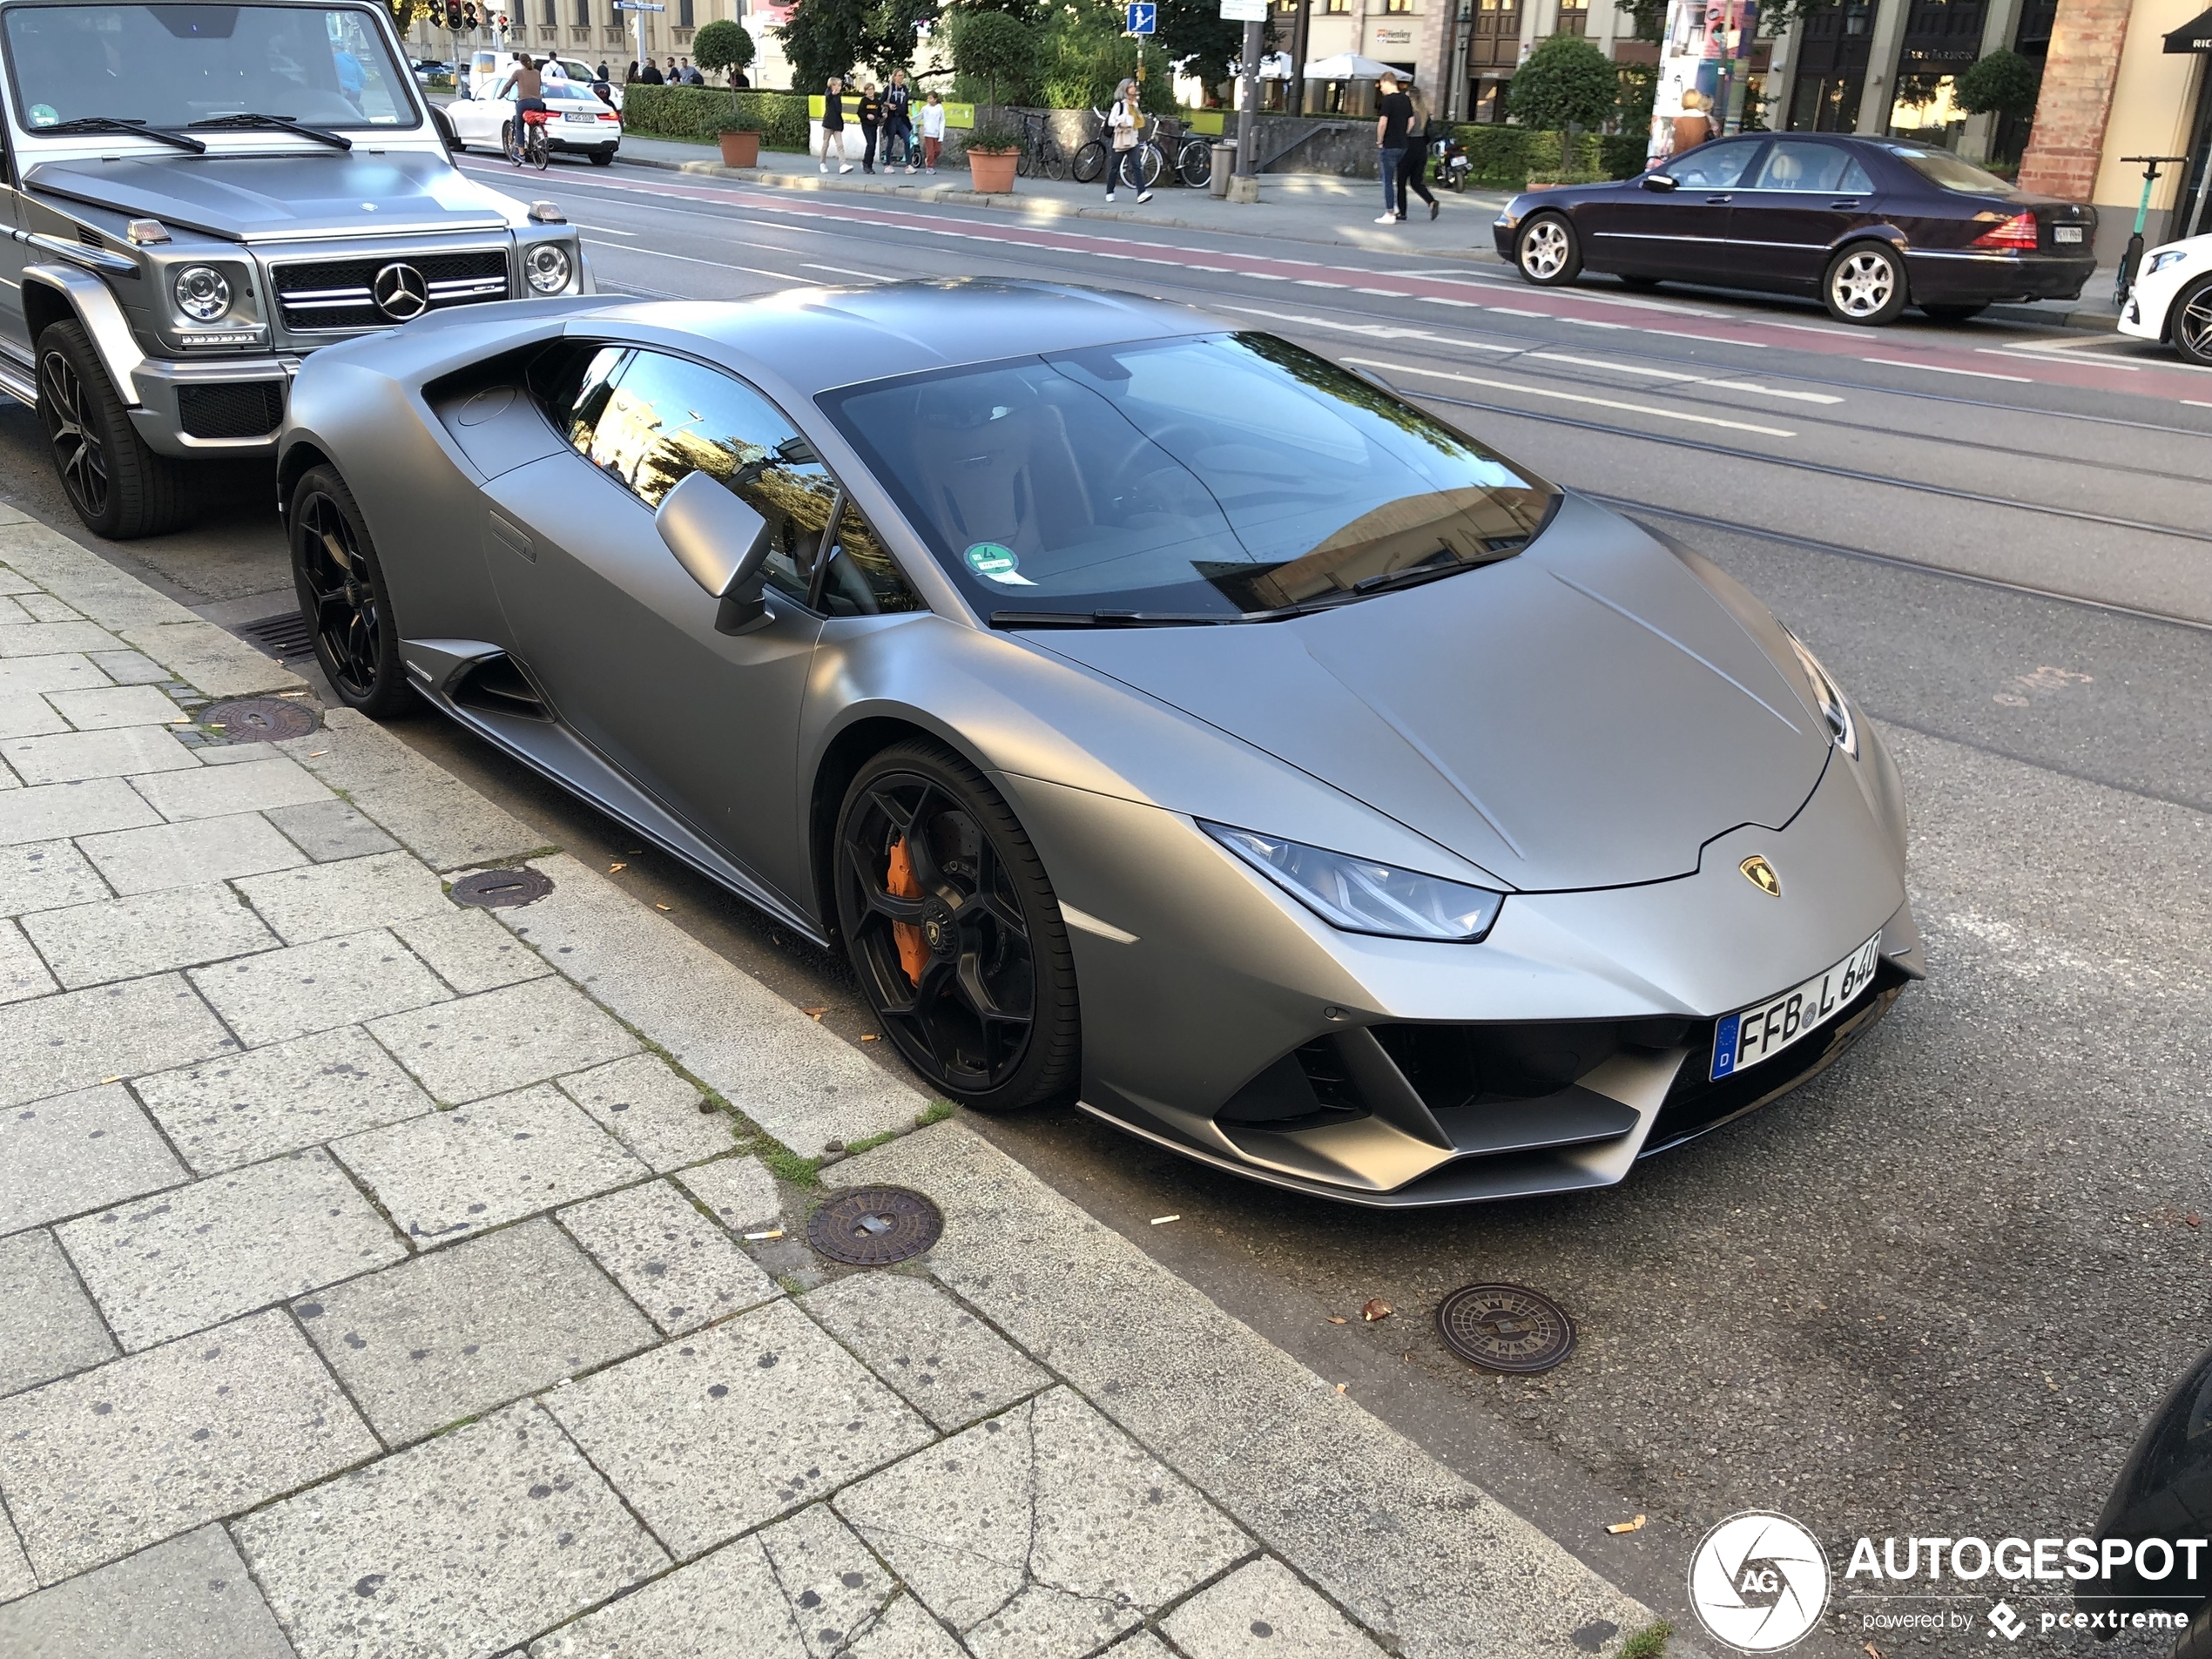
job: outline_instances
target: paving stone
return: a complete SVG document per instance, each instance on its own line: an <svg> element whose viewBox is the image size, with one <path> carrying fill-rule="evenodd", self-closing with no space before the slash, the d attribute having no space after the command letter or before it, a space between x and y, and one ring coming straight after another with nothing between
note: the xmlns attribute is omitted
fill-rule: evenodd
<svg viewBox="0 0 2212 1659"><path fill-rule="evenodd" d="M1252 1550L1251 1541L1179 1478L1069 1390L1059 1387L981 1424L838 1495L833 1505L934 1612L955 1627L979 1659L1071 1659L1091 1651Z"/></svg>
<svg viewBox="0 0 2212 1659"><path fill-rule="evenodd" d="M495 990L369 1022L372 1033L441 1101L468 1102L581 1069L638 1049L637 1039L563 980L550 978Z"/></svg>
<svg viewBox="0 0 2212 1659"><path fill-rule="evenodd" d="M198 768L199 761L166 727L142 725L17 738L0 742L0 757L29 786L50 785Z"/></svg>
<svg viewBox="0 0 2212 1659"><path fill-rule="evenodd" d="M60 653L78 653L112 649L123 643L89 621L0 624L0 658L24 658Z"/></svg>
<svg viewBox="0 0 2212 1659"><path fill-rule="evenodd" d="M924 1444L932 1437L926 1424L788 1302L779 1301L570 1385L548 1398L547 1405L598 1467L678 1557L688 1558L811 1501Z"/></svg>
<svg viewBox="0 0 2212 1659"><path fill-rule="evenodd" d="M361 1027L347 1027L138 1079L135 1090L189 1165L206 1175L430 1112L435 1103Z"/></svg>
<svg viewBox="0 0 2212 1659"><path fill-rule="evenodd" d="M1275 1559L1262 1557L1197 1595L1163 1622L1163 1629L1189 1659L1382 1659L1383 1650L1345 1616Z"/></svg>
<svg viewBox="0 0 2212 1659"><path fill-rule="evenodd" d="M440 911L393 923L393 931L458 992L469 995L549 975L554 971L514 935L482 911L458 908L442 897Z"/></svg>
<svg viewBox="0 0 2212 1659"><path fill-rule="evenodd" d="M400 844L347 801L334 798L270 810L266 816L311 859L319 862L368 856L396 849Z"/></svg>
<svg viewBox="0 0 2212 1659"><path fill-rule="evenodd" d="M0 916L10 916L30 911L56 908L110 897L110 890L93 867L68 840L48 840L0 846Z"/></svg>
<svg viewBox="0 0 2212 1659"><path fill-rule="evenodd" d="M57 691L101 688L113 683L111 677L81 654L59 654L36 658L0 659L0 695L32 695Z"/></svg>
<svg viewBox="0 0 2212 1659"><path fill-rule="evenodd" d="M0 598L0 622L10 623L26 623L37 620L47 620L51 618L34 617L14 597Z"/></svg>
<svg viewBox="0 0 2212 1659"><path fill-rule="evenodd" d="M145 625L119 627L124 640L164 666L170 676L187 682L211 698L229 698L305 689L305 680L219 626L188 615Z"/></svg>
<svg viewBox="0 0 2212 1659"><path fill-rule="evenodd" d="M38 1588L37 1579L11 1526L0 1517L0 1603L6 1603L29 1595ZM5 1625L0 1625L0 1634L4 1634Z"/></svg>
<svg viewBox="0 0 2212 1659"><path fill-rule="evenodd" d="M25 613L28 620L41 622L84 620L84 613L50 594L43 592L32 592L21 597L14 602Z"/></svg>
<svg viewBox="0 0 2212 1659"><path fill-rule="evenodd" d="M464 1659L500 1651L664 1570L669 1559L556 1427L525 1403L292 1498L245 1520L235 1529L245 1556L302 1659Z"/></svg>
<svg viewBox="0 0 2212 1659"><path fill-rule="evenodd" d="M810 1291L800 1305L941 1430L952 1430L991 1413L1050 1384L1050 1375L929 1281L898 1272L854 1274Z"/></svg>
<svg viewBox="0 0 2212 1659"><path fill-rule="evenodd" d="M266 950L279 941L226 885L211 885L116 899L22 917L22 926L64 985L72 988L164 972Z"/></svg>
<svg viewBox="0 0 2212 1659"><path fill-rule="evenodd" d="M845 1651L844 1644L874 1624L897 1585L863 1542L823 1503L816 1503L756 1534L766 1554L811 1659L831 1659Z"/></svg>
<svg viewBox="0 0 2212 1659"><path fill-rule="evenodd" d="M152 1124L120 1084L110 1084L37 1101L0 1114L0 1235L91 1210L181 1182L188 1177ZM69 1000L55 998L38 1008Z"/></svg>
<svg viewBox="0 0 2212 1659"><path fill-rule="evenodd" d="M0 1396L9 1395L113 1358L118 1351L64 1255L49 1233L40 1229L0 1240Z"/></svg>
<svg viewBox="0 0 2212 1659"><path fill-rule="evenodd" d="M45 698L29 693L0 693L0 739L61 732L71 728Z"/></svg>
<svg viewBox="0 0 2212 1659"><path fill-rule="evenodd" d="M109 678L119 685L149 685L164 683L171 678L168 671L138 651L121 650L94 652L90 655L90 662Z"/></svg>
<svg viewBox="0 0 2212 1659"><path fill-rule="evenodd" d="M738 1233L774 1227L781 1224L781 1198L773 1176L757 1157L746 1156L725 1158L679 1171L677 1178L727 1227Z"/></svg>
<svg viewBox="0 0 2212 1659"><path fill-rule="evenodd" d="M395 852L361 859L308 865L239 881L239 887L273 928L290 945L357 931L406 919L453 909L438 876L406 852Z"/></svg>
<svg viewBox="0 0 2212 1659"><path fill-rule="evenodd" d="M648 1346L657 1339L652 1328L575 1244L546 1221L535 1221L425 1256L294 1304L294 1312L381 1434L392 1445L416 1440L462 1418L549 1386L577 1372Z"/></svg>
<svg viewBox="0 0 2212 1659"><path fill-rule="evenodd" d="M667 1334L681 1334L780 1294L775 1282L719 1227L699 1212L686 1197L662 1180L615 1192L558 1212L558 1220Z"/></svg>
<svg viewBox="0 0 2212 1659"><path fill-rule="evenodd" d="M1141 1629L1117 1642L1107 1653L1103 1659L1178 1659L1160 1639L1149 1630Z"/></svg>
<svg viewBox="0 0 2212 1659"><path fill-rule="evenodd" d="M791 1611L759 1541L746 1537L695 1561L531 1644L529 1659L809 1659Z"/></svg>
<svg viewBox="0 0 2212 1659"><path fill-rule="evenodd" d="M286 1312L273 1310L0 1400L0 1487L41 1582L52 1582L327 1476L377 1451L375 1442Z"/></svg>
<svg viewBox="0 0 2212 1659"><path fill-rule="evenodd" d="M0 1609L0 1653L44 1659L296 1659L224 1528L211 1524Z"/></svg>
<svg viewBox="0 0 2212 1659"><path fill-rule="evenodd" d="M910 1595L901 1595L846 1652L847 1659L968 1659L967 1650Z"/></svg>
<svg viewBox="0 0 2212 1659"><path fill-rule="evenodd" d="M138 685L93 690L57 691L45 699L65 718L69 725L80 731L126 726L154 726L167 724L190 724L190 718L173 700L152 685Z"/></svg>
<svg viewBox="0 0 2212 1659"><path fill-rule="evenodd" d="M144 1349L266 1305L405 1258L406 1247L326 1151L312 1148L69 1222L56 1233L125 1349Z"/></svg>
<svg viewBox="0 0 2212 1659"><path fill-rule="evenodd" d="M345 792L367 813L434 868L447 871L520 857L543 847L549 838L507 813L358 712L341 708L327 711L325 732L280 745L333 787Z"/></svg>
<svg viewBox="0 0 2212 1659"><path fill-rule="evenodd" d="M642 1053L559 1081L559 1085L643 1161L662 1173L727 1153L732 1146L732 1121L720 1112L701 1112L702 1093L654 1055Z"/></svg>
<svg viewBox="0 0 2212 1659"><path fill-rule="evenodd" d="M85 782L12 789L0 801L0 846L43 841L143 826L160 822L159 815L122 779L101 779Z"/></svg>
<svg viewBox="0 0 2212 1659"><path fill-rule="evenodd" d="M179 821L281 807L327 799L330 792L307 772L280 754L216 767L197 767L189 774L163 774L138 779L136 788L167 820Z"/></svg>
<svg viewBox="0 0 2212 1659"><path fill-rule="evenodd" d="M408 1236L429 1242L561 1207L643 1178L647 1172L571 1102L551 1087L543 1085L349 1136L334 1147L342 1161L371 1187L381 1204Z"/></svg>
<svg viewBox="0 0 2212 1659"><path fill-rule="evenodd" d="M449 992L385 929L277 950L192 972L191 979L249 1047L256 1047L448 999Z"/></svg>
<svg viewBox="0 0 2212 1659"><path fill-rule="evenodd" d="M288 868L306 862L305 856L260 814L240 813L172 825L165 824L83 837L81 849L118 894L127 894L162 891Z"/></svg>
<svg viewBox="0 0 2212 1659"><path fill-rule="evenodd" d="M50 994L60 988L16 922L0 918L0 1004L16 1002Z"/></svg>

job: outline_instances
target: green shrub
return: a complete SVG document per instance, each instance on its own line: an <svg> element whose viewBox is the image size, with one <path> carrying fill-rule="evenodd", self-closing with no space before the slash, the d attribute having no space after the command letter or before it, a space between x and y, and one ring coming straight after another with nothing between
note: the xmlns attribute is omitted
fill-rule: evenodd
<svg viewBox="0 0 2212 1659"><path fill-rule="evenodd" d="M1526 179L1526 185L1531 187L1541 185L1580 185L1608 181L1608 175L1595 172L1565 171L1554 167L1532 170Z"/></svg>
<svg viewBox="0 0 2212 1659"><path fill-rule="evenodd" d="M1508 98L1514 118L1532 125L1564 129L1571 126L1595 130L1613 115L1622 93L1617 67L1597 45L1582 37L1558 34L1541 41L1521 66L1509 84Z"/></svg>
<svg viewBox="0 0 2212 1659"><path fill-rule="evenodd" d="M728 91L718 89L633 84L624 88L624 129L644 137L712 142L732 111L733 97L738 116L758 119L759 130L765 147L804 152L808 148L809 124L806 98L798 94L755 91Z"/></svg>
<svg viewBox="0 0 2212 1659"><path fill-rule="evenodd" d="M986 117L979 119L978 124L963 136L963 152L988 153L1018 152L1027 146L1028 138L1025 129Z"/></svg>
<svg viewBox="0 0 2212 1659"><path fill-rule="evenodd" d="M1608 179L1623 179L1635 177L1644 171L1649 143L1647 123L1631 132L1598 136L1600 171Z"/></svg>
<svg viewBox="0 0 2212 1659"><path fill-rule="evenodd" d="M727 19L716 19L699 28L693 37L691 57L701 69L711 74L749 66L755 60L756 48L751 34L741 24Z"/></svg>
<svg viewBox="0 0 2212 1659"><path fill-rule="evenodd" d="M1519 126L1485 125L1459 126L1456 131L1470 158L1470 183L1489 188L1520 189L1527 183L1532 168L1561 172L1587 173L1609 178L1602 156L1600 135L1590 132L1579 134L1571 165L1561 167L1562 136L1560 132ZM1640 166L1642 138L1636 139Z"/></svg>
<svg viewBox="0 0 2212 1659"><path fill-rule="evenodd" d="M2036 111L2042 71L2034 61L2022 54L2006 49L1988 53L1976 61L1954 84L1954 94L1959 107L1973 114L1990 113L2025 117Z"/></svg>

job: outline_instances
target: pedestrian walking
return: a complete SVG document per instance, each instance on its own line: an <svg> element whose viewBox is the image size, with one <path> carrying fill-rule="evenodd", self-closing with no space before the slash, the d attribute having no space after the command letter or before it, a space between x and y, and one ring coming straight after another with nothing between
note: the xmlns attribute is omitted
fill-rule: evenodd
<svg viewBox="0 0 2212 1659"><path fill-rule="evenodd" d="M880 90L873 82L863 83L858 104L857 113L864 138L863 170L871 175L874 172L878 145L883 124L885 106Z"/></svg>
<svg viewBox="0 0 2212 1659"><path fill-rule="evenodd" d="M844 158L844 139L843 84L841 78L832 76L827 81L821 121L822 145L819 172L828 173L831 153L835 152L840 174L849 173L853 168Z"/></svg>
<svg viewBox="0 0 2212 1659"><path fill-rule="evenodd" d="M884 94L885 143L884 158L887 167L891 163L890 145L894 138L898 142L900 157L910 174L917 171L914 146L914 130L911 113L912 97L904 70L894 70Z"/></svg>
<svg viewBox="0 0 2212 1659"><path fill-rule="evenodd" d="M1407 143L1413 110L1411 99L1400 90L1397 76L1391 71L1379 78L1377 125L1379 166L1384 192L1384 211L1376 222L1394 225L1399 219L1399 172Z"/></svg>
<svg viewBox="0 0 2212 1659"><path fill-rule="evenodd" d="M595 78L597 83L606 84L610 82L610 69L606 62L603 61L597 65Z"/></svg>
<svg viewBox="0 0 2212 1659"><path fill-rule="evenodd" d="M629 65L624 77L624 85L641 84L640 64L636 60L632 60Z"/></svg>
<svg viewBox="0 0 2212 1659"><path fill-rule="evenodd" d="M637 78L640 84L650 85L660 85L664 83L661 72L651 59L647 57L638 73Z"/></svg>
<svg viewBox="0 0 2212 1659"><path fill-rule="evenodd" d="M1695 87L1685 90L1682 98L1682 112L1674 118L1672 156L1679 156L1712 138L1712 122L1707 111L1708 103L1704 95Z"/></svg>
<svg viewBox="0 0 2212 1659"><path fill-rule="evenodd" d="M1401 89L1413 108L1406 141L1399 166L1396 219L1402 223L1407 217L1408 191L1427 203L1429 219L1435 220L1441 209L1426 185L1426 175L1429 158L1433 116L1416 84L1407 80Z"/></svg>
<svg viewBox="0 0 2212 1659"><path fill-rule="evenodd" d="M1105 200L1114 201L1117 179L1128 169L1130 182L1137 186L1139 204L1150 200L1151 192L1145 187L1136 152L1143 117L1138 106L1138 87L1134 79L1123 79L1116 88L1115 98L1107 118L1109 145Z"/></svg>
<svg viewBox="0 0 2212 1659"><path fill-rule="evenodd" d="M934 175L946 132L946 113L938 92L933 91L927 93L921 120L924 165L927 173Z"/></svg>

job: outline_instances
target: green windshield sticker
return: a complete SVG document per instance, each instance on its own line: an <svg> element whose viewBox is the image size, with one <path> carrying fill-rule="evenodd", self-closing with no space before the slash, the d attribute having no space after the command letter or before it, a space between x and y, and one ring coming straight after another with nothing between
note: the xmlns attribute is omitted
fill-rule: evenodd
<svg viewBox="0 0 2212 1659"><path fill-rule="evenodd" d="M44 104L33 104L28 111L30 125L35 127L46 127L57 124L59 118L57 112L52 106Z"/></svg>
<svg viewBox="0 0 2212 1659"><path fill-rule="evenodd" d="M1008 548L1000 543L986 542L974 544L967 549L964 557L970 569L980 577L1005 585L1035 585L1031 580L1019 574L1017 556Z"/></svg>

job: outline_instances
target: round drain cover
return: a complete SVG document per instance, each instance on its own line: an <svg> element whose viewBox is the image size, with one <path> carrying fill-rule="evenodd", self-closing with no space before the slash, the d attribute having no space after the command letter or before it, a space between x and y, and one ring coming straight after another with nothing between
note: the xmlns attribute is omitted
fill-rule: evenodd
<svg viewBox="0 0 2212 1659"><path fill-rule="evenodd" d="M1524 1287L1499 1283L1465 1286L1449 1294L1439 1306L1436 1318L1442 1339L1453 1352L1477 1366L1502 1372L1534 1372L1550 1369L1568 1357L1575 1343L1575 1329L1567 1314L1549 1298Z"/></svg>
<svg viewBox="0 0 2212 1659"><path fill-rule="evenodd" d="M215 703L202 709L197 718L200 724L222 730L223 736L233 743L279 741L307 736L316 730L317 719L314 710L296 701L272 698L231 700Z"/></svg>
<svg viewBox="0 0 2212 1659"><path fill-rule="evenodd" d="M839 1262L869 1266L887 1264L917 1256L935 1244L942 1231L942 1216L932 1201L919 1193L898 1187L878 1186L857 1189L829 1203L813 1213L807 1228L808 1241L816 1251Z"/></svg>
<svg viewBox="0 0 2212 1659"><path fill-rule="evenodd" d="M540 872L527 868L482 871L462 877L453 884L448 895L457 904L472 907L510 907L527 905L552 893L555 884Z"/></svg>

